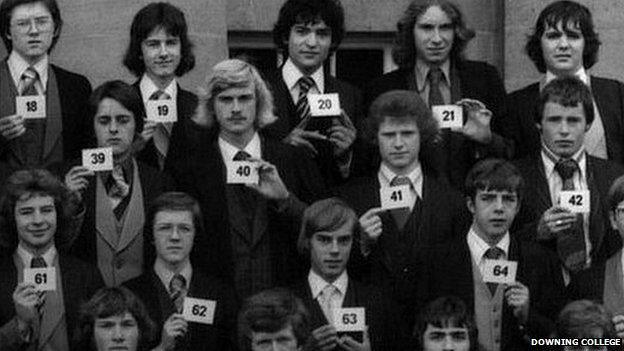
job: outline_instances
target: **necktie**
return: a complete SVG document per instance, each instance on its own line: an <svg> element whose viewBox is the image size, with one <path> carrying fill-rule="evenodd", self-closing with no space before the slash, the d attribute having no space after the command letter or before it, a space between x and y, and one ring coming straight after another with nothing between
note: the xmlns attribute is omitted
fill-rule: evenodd
<svg viewBox="0 0 624 351"><path fill-rule="evenodd" d="M443 74L442 70L438 67L431 67L428 74L429 88L429 106L442 105L444 104L444 100L440 88L440 83L443 78Z"/></svg>
<svg viewBox="0 0 624 351"><path fill-rule="evenodd" d="M36 256L31 259L30 267L33 268L44 268L48 266L42 256ZM36 307L39 315L40 317L43 313L43 306L45 302L45 301L42 296L46 293L43 291L39 291L37 292L38 298L38 302Z"/></svg>
<svg viewBox="0 0 624 351"><path fill-rule="evenodd" d="M486 250L486 251L483 256L486 259L496 260L504 257L504 251L501 249L497 247L491 247ZM494 296L495 295L498 284L494 283L487 283L488 288L490 291L492 296Z"/></svg>
<svg viewBox="0 0 624 351"><path fill-rule="evenodd" d="M251 156L250 154L244 151L240 150L235 155L233 159L233 161L245 161L252 157Z"/></svg>
<svg viewBox="0 0 624 351"><path fill-rule="evenodd" d="M39 76L36 70L31 66L22 73L19 91L22 96L39 95L36 88L36 84L39 80Z"/></svg>
<svg viewBox="0 0 624 351"><path fill-rule="evenodd" d="M107 183L110 185L108 189L108 195L112 205L113 211L115 215L118 220L122 217L125 210L126 206L120 204L124 203L124 199L128 196L130 189L130 185L126 182L122 166L120 165L115 165L108 179Z"/></svg>
<svg viewBox="0 0 624 351"><path fill-rule="evenodd" d="M308 100L307 95L311 87L315 85L315 84L312 78L308 76L302 76L298 82L300 91L299 92L299 96L296 105L296 113L302 120L310 115L310 109Z"/></svg>
<svg viewBox="0 0 624 351"><path fill-rule="evenodd" d="M319 297L320 302L323 312L327 319L330 324L333 324L334 319L333 318L333 310L340 306L335 306L334 302L336 297L338 297L340 293L336 287L328 283L322 291Z"/></svg>
<svg viewBox="0 0 624 351"><path fill-rule="evenodd" d="M403 229L409 218L410 214L410 208L398 208L396 209L392 209L390 212L395 221L396 225L399 230L403 230ZM412 184L408 177L404 176L396 176L390 183L391 187L397 186L408 185L412 186Z"/></svg>
<svg viewBox="0 0 624 351"><path fill-rule="evenodd" d="M156 91L150 95L149 100L167 100L171 99L171 96L162 90L158 90Z"/></svg>
<svg viewBox="0 0 624 351"><path fill-rule="evenodd" d="M159 166L161 170L164 169L164 165L169 145L170 136L172 127L172 123L159 123L156 127L154 133L153 138L157 153ZM162 90L158 90L150 96L149 100L170 100L171 96Z"/></svg>
<svg viewBox="0 0 624 351"><path fill-rule="evenodd" d="M169 289L170 297L178 313L182 313L183 305L184 298L186 294L186 279L180 274L176 274L170 281L169 285Z"/></svg>
<svg viewBox="0 0 624 351"><path fill-rule="evenodd" d="M557 237L557 249L559 257L566 268L572 272L577 272L581 270L585 267L586 259L586 251L584 234L583 215L578 213L576 222L568 229L561 233ZM560 176L563 182L562 190L574 190L573 176L577 170L579 172L579 167L576 161L572 159L559 160L555 165L555 170Z"/></svg>

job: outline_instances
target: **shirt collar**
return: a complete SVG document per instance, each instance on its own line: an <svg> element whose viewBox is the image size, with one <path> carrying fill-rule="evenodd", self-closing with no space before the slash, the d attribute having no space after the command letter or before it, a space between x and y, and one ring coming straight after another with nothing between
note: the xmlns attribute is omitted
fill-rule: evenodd
<svg viewBox="0 0 624 351"><path fill-rule="evenodd" d="M332 284L326 281L315 272L311 268L308 277L308 282L311 289L313 299L317 299L319 295L327 285L332 285L337 288L340 293L344 296L348 285L348 276L346 268L342 273Z"/></svg>
<svg viewBox="0 0 624 351"><path fill-rule="evenodd" d="M490 245L481 238L476 232L473 227L471 227L467 236L467 240L470 252L473 259L477 264L480 264L486 251L490 248ZM510 256L509 255L510 235L508 231L495 246L503 250L506 257Z"/></svg>
<svg viewBox="0 0 624 351"><path fill-rule="evenodd" d="M16 86L18 86L21 79L23 73L30 65L26 60L15 51L13 50L10 54L7 62L10 73ZM43 58L33 65L33 67L37 72L39 76L40 81L44 90L46 90L48 77L49 57L47 53Z"/></svg>
<svg viewBox="0 0 624 351"><path fill-rule="evenodd" d="M152 80L147 74L143 74L140 81L139 86L142 97L144 102L148 101L151 95L156 91L160 90ZM177 100L177 82L174 78L170 83L163 91L170 96L172 100Z"/></svg>
<svg viewBox="0 0 624 351"><path fill-rule="evenodd" d="M17 255L21 258L23 263L25 267L30 267L32 258L35 257L19 242L16 251ZM53 244L46 252L41 255L48 267L52 267L57 254L57 250Z"/></svg>
<svg viewBox="0 0 624 351"><path fill-rule="evenodd" d="M282 68L282 76L287 87L290 92L296 85L301 77L305 76L295 65L289 57L286 62ZM324 86L324 81L323 66L321 65L310 77L314 80L316 87L321 94L325 91Z"/></svg>
<svg viewBox="0 0 624 351"><path fill-rule="evenodd" d="M574 76L582 81L585 85L590 86L590 81L586 71L582 66L574 75ZM540 83L540 92L543 88L543 87L551 81L558 77L558 76L553 73L549 71L547 71L544 77Z"/></svg>
<svg viewBox="0 0 624 351"><path fill-rule="evenodd" d="M232 161L237 153L240 151L244 151L248 153L252 158L261 159L261 144L259 134L256 132L250 141L243 150L241 150L227 141L221 137L218 138L218 143L221 153L223 157L224 161Z"/></svg>
<svg viewBox="0 0 624 351"><path fill-rule="evenodd" d="M192 267L189 259L186 260L181 270L177 273L169 270L161 259L157 258L154 264L154 271L167 290L168 292L171 279L173 278L175 274L181 274L186 280L186 288L188 289L191 281L192 275Z"/></svg>
<svg viewBox="0 0 624 351"><path fill-rule="evenodd" d="M556 162L557 162L563 158L556 155L551 151L542 143L541 155L543 161L545 174L547 179L548 179L553 175ZM584 179L586 179L586 155L584 147L582 147L571 157L578 163L581 174L580 176Z"/></svg>
<svg viewBox="0 0 624 351"><path fill-rule="evenodd" d="M406 175L410 181L412 185L418 196L422 198L422 191L423 177L422 168L419 162L419 164L413 171ZM395 173L382 162L379 171L378 176L380 183L380 187L386 187L390 186L390 182L398 175Z"/></svg>
<svg viewBox="0 0 624 351"><path fill-rule="evenodd" d="M422 92L427 84L427 77L429 72L431 68L431 65L417 58L416 61L415 70L417 86L419 92ZM449 79L450 73L450 60L446 60L440 67L442 71L444 80L448 83L451 80Z"/></svg>

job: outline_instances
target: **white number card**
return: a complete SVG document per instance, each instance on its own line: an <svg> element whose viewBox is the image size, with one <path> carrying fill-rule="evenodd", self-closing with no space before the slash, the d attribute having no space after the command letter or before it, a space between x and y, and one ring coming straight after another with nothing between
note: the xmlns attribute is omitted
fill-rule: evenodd
<svg viewBox="0 0 624 351"><path fill-rule="evenodd" d="M253 162L245 161L231 161L226 164L227 172L227 184L258 184L259 180L258 170Z"/></svg>
<svg viewBox="0 0 624 351"><path fill-rule="evenodd" d="M338 333L339 332L360 332L365 330L366 323L365 318L365 308L361 307L355 307L351 308L343 308L335 309L333 314L334 316L334 325Z"/></svg>
<svg viewBox="0 0 624 351"><path fill-rule="evenodd" d="M49 291L56 290L56 271L54 267L46 267L42 268L24 268L24 281L28 283L32 283L36 285L36 290L41 291Z"/></svg>
<svg viewBox="0 0 624 351"><path fill-rule="evenodd" d="M212 300L201 299L195 298L185 297L183 304L183 318L189 322L194 322L204 324L213 324L214 319L214 315L216 307L216 301Z"/></svg>
<svg viewBox="0 0 624 351"><path fill-rule="evenodd" d="M463 110L462 106L454 105L436 105L432 107L432 112L435 118L438 120L440 128L461 129L463 126Z"/></svg>
<svg viewBox="0 0 624 351"><path fill-rule="evenodd" d="M559 202L560 206L568 209L574 213L590 213L590 194L589 190L580 190L576 191L560 191L560 200Z"/></svg>
<svg viewBox="0 0 624 351"><path fill-rule="evenodd" d="M34 95L30 96L16 96L16 114L21 116L26 119L38 119L46 117L46 101L45 96L41 95Z"/></svg>
<svg viewBox="0 0 624 351"><path fill-rule="evenodd" d="M329 94L308 94L308 102L310 107L311 115L314 117L335 116L339 116L341 113L341 109L340 105L339 96L337 93L331 93Z"/></svg>
<svg viewBox="0 0 624 351"><path fill-rule="evenodd" d="M166 100L148 100L146 104L146 114L148 120L160 123L171 122L177 122L177 108L176 101L172 99Z"/></svg>
<svg viewBox="0 0 624 351"><path fill-rule="evenodd" d="M380 192L381 208L384 209L409 208L412 201L412 194L409 185L402 185L400 186L388 187L384 187L380 188Z"/></svg>
<svg viewBox="0 0 624 351"><path fill-rule="evenodd" d="M82 165L86 168L95 172L102 171L109 171L113 170L113 158L112 147L103 147L105 148L86 149L82 150Z"/></svg>
<svg viewBox="0 0 624 351"><path fill-rule="evenodd" d="M517 261L497 260L492 260L486 259L484 265L483 277L483 281L487 283L510 284L515 282L517 267Z"/></svg>

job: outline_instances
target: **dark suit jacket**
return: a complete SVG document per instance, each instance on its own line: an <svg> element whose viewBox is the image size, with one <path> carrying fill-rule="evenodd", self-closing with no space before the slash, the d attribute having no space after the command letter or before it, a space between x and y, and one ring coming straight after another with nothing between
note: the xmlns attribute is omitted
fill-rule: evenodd
<svg viewBox="0 0 624 351"><path fill-rule="evenodd" d="M189 288L188 297L212 300L216 301L216 307L214 317L214 323L210 325L195 323L189 323L188 335L176 344L175 351L222 351L236 350L236 323L237 307L234 290L215 278L210 277L194 269ZM152 268L142 275L123 284L138 296L144 303L151 318L156 323L159 336L164 323L171 314L175 312L175 307L169 296L167 289ZM160 339L152 347L158 346ZM160 301L166 301L165 306Z"/></svg>
<svg viewBox="0 0 624 351"><path fill-rule="evenodd" d="M220 278L233 286L233 263L229 217L226 196L226 169L216 140L209 140L202 147L202 151L189 158L186 163L175 169L173 174L179 188L198 199L204 217L205 233L196 237L192 258L195 267ZM325 193L318 171L307 157L298 149L269 138L261 137L262 158L276 166L282 180L292 194L307 203L323 197ZM267 227L262 236L253 246L258 248L260 241L269 240L273 262L273 271L282 285L291 285L302 271L298 268L300 259L295 251L300 218L294 219L281 215L275 203L269 202Z"/></svg>
<svg viewBox="0 0 624 351"><path fill-rule="evenodd" d="M178 122L174 123L170 137L170 143L165 162L165 168L171 165L170 157L177 157L188 154L191 140L186 134L186 129L184 125L193 115L197 106L198 100L196 95L188 91L183 89L178 84L178 90L176 104L178 109L177 114ZM152 139L150 139L138 156L137 159L155 168L159 167L157 150ZM132 85L140 95L139 80Z"/></svg>
<svg viewBox="0 0 624 351"><path fill-rule="evenodd" d="M515 158L522 158L540 150L541 146L540 136L536 126L535 119L537 104L539 97L539 83L534 83L522 89L510 93L507 99L506 105L508 109L507 113L501 124L501 133L515 142ZM600 113L604 128L608 155L609 159L624 164L624 84L619 81L591 76L590 81L592 93Z"/></svg>
<svg viewBox="0 0 624 351"><path fill-rule="evenodd" d="M410 298L398 283L412 272L416 267L412 266L410 258L420 255L431 247L450 240L465 233L469 225L469 215L465 205L465 201L456 190L452 189L445 179L436 177L435 173L428 171L423 166L424 174L421 220L416 225L418 229L417 233L409 233L417 236L413 242L413 246L406 249L408 253L407 257L400 258L397 253L404 250L405 243L400 240L400 233L390 212L386 211L379 214L382 220L383 232L367 258L359 257L359 248L352 251L351 265L349 272L355 277L393 291L394 297L399 303ZM358 178L351 181L336 190L338 196L342 198L352 206L358 217L362 215L371 208L380 207L379 181L376 174L375 177ZM407 229L410 225L411 220L406 225Z"/></svg>
<svg viewBox="0 0 624 351"><path fill-rule="evenodd" d="M453 63L451 71L456 72L459 83L459 96L453 96L452 99L470 98L481 101L493 113L492 124L493 135L491 143L487 145L481 145L466 138L461 133L451 132L447 145L442 144L429 151L436 167L442 171L448 178L451 184L458 189L463 189L466 175L472 166L480 159L488 157L510 158L513 150L511 143L500 136L497 123L504 113L504 104L505 92L503 84L495 68L483 62L465 60ZM372 81L365 91L365 103L370 104L382 93L392 90L409 90L413 84L408 80L413 78L412 70L406 69L399 69L388 73ZM367 157L358 155L358 158ZM376 171L372 169L368 171Z"/></svg>
<svg viewBox="0 0 624 351"><path fill-rule="evenodd" d="M63 156L66 161L80 157L82 149L88 147L90 141L89 139L90 133L85 132L93 129L92 120L88 118L88 101L92 91L89 81L83 76L63 69L55 65L49 65L56 77L62 114L62 130ZM6 141L4 137L0 136L0 161L6 162L7 158L6 151L7 153Z"/></svg>
<svg viewBox="0 0 624 351"><path fill-rule="evenodd" d="M94 267L69 255L58 254L63 290L63 298L65 310L69 345L72 345L73 336L78 322L78 315L80 306L85 302L89 300L98 289L104 286L102 278L98 270ZM16 315L12 295L17 285L17 271L11 254L2 258L0 262L0 326L6 323Z"/></svg>
<svg viewBox="0 0 624 351"><path fill-rule="evenodd" d="M515 279L529 288L530 306L526 332L530 337L537 338L549 337L550 333L554 331L554 323L560 310L566 303L565 295L559 265L549 253L536 244L519 241L512 233L508 255L508 259L519 263ZM461 298L474 312L474 289L472 265L472 258L465 235L427 253L429 257L424 260L422 269L412 282L417 286L416 305L419 307L439 297L453 295ZM524 344L517 320L513 314L513 309L504 301L503 308L501 346L501 350L527 350L528 346Z"/></svg>
<svg viewBox="0 0 624 351"><path fill-rule="evenodd" d="M75 256L93 264L97 266L97 247L96 232L95 228L96 224L96 177L89 177L89 184L83 194L83 203L85 206L85 211L84 219L80 233L71 248L71 253ZM173 181L166 175L154 168L142 162L137 161L140 183L143 194L144 204L145 211L147 211L151 202L160 194L172 187ZM155 255L153 251L153 246L147 243L153 242L153 238L144 238L144 259L145 267L151 267Z"/></svg>
<svg viewBox="0 0 624 351"><path fill-rule="evenodd" d="M384 351L405 350L410 349L407 336L408 326L401 322L398 316L398 306L381 289L363 284L350 277L342 307L365 307L366 316L365 316L371 342L371 349L377 351ZM302 279L293 289L296 295L302 299L311 317L311 331L329 323L319 304L313 297L307 279Z"/></svg>
<svg viewBox="0 0 624 351"><path fill-rule="evenodd" d="M265 134L280 140L287 136L299 123L300 119L296 112L296 108L289 91L282 77L281 69L268 74L267 78L267 82L271 87L273 93L275 108L275 112L278 117L277 121L268 126L264 130ZM364 116L362 108L362 97L360 91L355 87L347 83L333 77L329 74L325 74L325 89L324 93L338 93L341 107L348 114L357 129ZM340 174L332 153L332 146L327 142L314 143L320 153L315 159L320 171L328 186L334 186L343 182L342 176Z"/></svg>

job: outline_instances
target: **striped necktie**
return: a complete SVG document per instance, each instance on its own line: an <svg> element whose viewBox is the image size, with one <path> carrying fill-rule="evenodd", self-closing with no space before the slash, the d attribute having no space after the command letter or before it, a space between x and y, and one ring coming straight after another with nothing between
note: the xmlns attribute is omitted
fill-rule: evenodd
<svg viewBox="0 0 624 351"><path fill-rule="evenodd" d="M154 142L157 152L159 167L161 170L164 169L165 160L170 142L170 136L172 127L172 123L159 123L156 127L153 137ZM162 90L158 90L152 94L149 99L152 100L170 100L171 96Z"/></svg>
<svg viewBox="0 0 624 351"><path fill-rule="evenodd" d="M38 95L36 84L39 80L39 76L36 70L31 66L22 73L19 90L21 96L27 96Z"/></svg>
<svg viewBox="0 0 624 351"><path fill-rule="evenodd" d="M296 104L296 112L298 116L302 119L306 118L310 116L310 108L308 100L307 95L311 87L315 85L314 80L308 76L304 76L299 79L298 83L300 88L298 100Z"/></svg>
<svg viewBox="0 0 624 351"><path fill-rule="evenodd" d="M169 285L169 289L170 297L176 309L177 313L181 313L183 309L183 303L186 293L186 279L180 274L176 274L171 278Z"/></svg>

